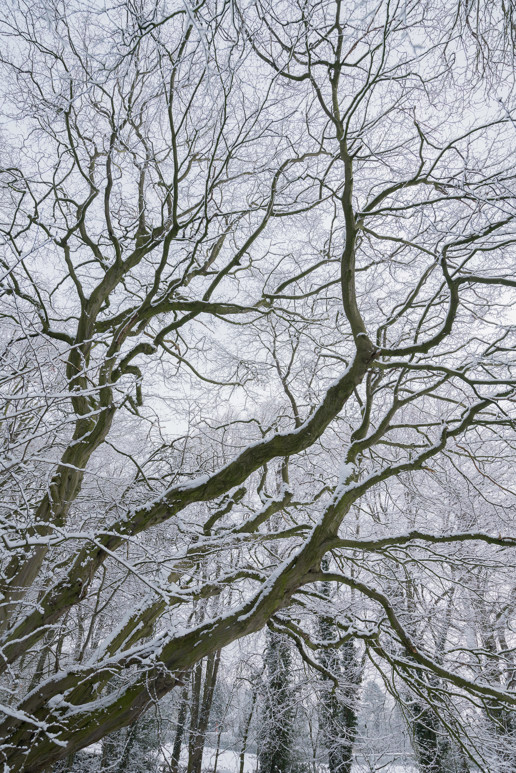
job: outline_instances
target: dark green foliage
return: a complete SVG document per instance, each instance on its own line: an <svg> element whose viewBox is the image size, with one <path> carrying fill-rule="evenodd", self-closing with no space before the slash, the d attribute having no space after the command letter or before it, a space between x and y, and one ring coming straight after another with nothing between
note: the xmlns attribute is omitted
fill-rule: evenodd
<svg viewBox="0 0 516 773"><path fill-rule="evenodd" d="M350 641L341 646L338 650L326 650L322 652L321 660L326 668L339 678L340 682L339 688L335 688L334 684L328 680L324 683L320 704L321 727L328 756L328 762L330 773L350 773L352 764L354 743L356 738L358 717L357 712L357 694L360 681L360 672L355 645Z"/></svg>
<svg viewBox="0 0 516 773"><path fill-rule="evenodd" d="M328 753L328 764L330 773L351 773L354 744L357 732L358 715L357 711L358 691L361 680L361 668L355 643L352 639L337 648L321 648L319 658L321 665L339 681L339 687L335 688L335 683L329 679L324 681L320 704L320 723L325 745ZM330 642L335 639L335 627L331 617L321 616L319 620L319 632L322 642ZM329 600L330 594L329 583L323 582L320 590ZM329 566L323 561L322 568L327 571Z"/></svg>
<svg viewBox="0 0 516 773"><path fill-rule="evenodd" d="M414 749L421 773L446 773L449 769L445 767L449 744L448 739L439 728L439 720L434 711L427 706L417 704L413 706L414 717L412 727Z"/></svg>
<svg viewBox="0 0 516 773"><path fill-rule="evenodd" d="M293 773L295 767L293 751L293 742L295 713L292 699L291 678L291 654L288 641L281 635L268 631L265 653L265 677L263 687L263 704L258 753L259 773Z"/></svg>
<svg viewBox="0 0 516 773"><path fill-rule="evenodd" d="M436 712L426 704L415 702L412 706L413 719L411 725L413 747L420 773L467 773L470 769L466 756L462 750L452 739L442 725Z"/></svg>

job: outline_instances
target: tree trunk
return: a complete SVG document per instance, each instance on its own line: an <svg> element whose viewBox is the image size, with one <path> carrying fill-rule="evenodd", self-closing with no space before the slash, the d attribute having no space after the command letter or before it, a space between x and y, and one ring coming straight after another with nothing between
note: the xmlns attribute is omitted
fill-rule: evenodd
<svg viewBox="0 0 516 773"><path fill-rule="evenodd" d="M412 729L412 735L414 747L418 763L418 769L423 773L450 773L446 759L449 749L449 739L439 730L439 721L435 712L426 705L416 704L414 708L414 717Z"/></svg>
<svg viewBox="0 0 516 773"><path fill-rule="evenodd" d="M247 748L248 737L255 706L258 693L258 685L256 685L253 691L250 709L244 728L241 751L239 761L239 773L244 773L245 759L245 755Z"/></svg>
<svg viewBox="0 0 516 773"><path fill-rule="evenodd" d="M358 660L354 641L347 641L337 649L320 648L319 659L321 665L339 679L341 685L337 693L332 683L328 681L324 683L320 706L320 725L324 741L328 754L328 765L330 773L351 773L353 758L353 749L357 731L358 718L357 711L358 690L361 680L361 668ZM331 641L334 636L335 628L331 618L321 617L319 621L319 629L322 641ZM325 581L321 586L321 593L330 600L330 586ZM328 562L322 562L321 567L324 571L328 571Z"/></svg>
<svg viewBox="0 0 516 773"><path fill-rule="evenodd" d="M179 706L176 728L172 753L172 759L170 765L170 773L178 773L179 769L180 756L184 732L186 724L186 720L188 708L188 696L189 688L187 682L182 689Z"/></svg>
<svg viewBox="0 0 516 773"><path fill-rule="evenodd" d="M220 650L207 657L206 662L204 684L201 697L202 675L202 662L196 670L194 693L193 699L195 703L192 707L192 721L190 731L189 758L187 773L201 773L203 752L205 744L207 731L220 660Z"/></svg>
<svg viewBox="0 0 516 773"><path fill-rule="evenodd" d="M286 773L291 770L292 762L292 746L294 715L291 702L290 675L291 656L288 643L285 637L269 631L267 635L267 641L265 653L266 668L265 697L262 719L262 728L258 756L258 765L259 773Z"/></svg>

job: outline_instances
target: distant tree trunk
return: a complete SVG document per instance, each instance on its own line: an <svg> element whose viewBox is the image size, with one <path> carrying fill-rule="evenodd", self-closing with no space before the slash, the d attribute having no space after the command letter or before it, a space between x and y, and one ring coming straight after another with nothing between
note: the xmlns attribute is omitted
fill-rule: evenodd
<svg viewBox="0 0 516 773"><path fill-rule="evenodd" d="M253 690L250 709L244 728L239 763L239 773L244 773L245 760L245 756L247 748L248 737L258 693L258 682Z"/></svg>
<svg viewBox="0 0 516 773"><path fill-rule="evenodd" d="M190 720L188 744L188 763L187 772L191 773L192 760L194 753L194 745L195 745L201 695L202 685L202 672L203 664L201 660L196 665L192 672L192 685L190 701Z"/></svg>
<svg viewBox="0 0 516 773"><path fill-rule="evenodd" d="M101 766L101 771L107 771L111 769L116 759L118 748L118 733L114 734L111 734L104 737L102 743Z"/></svg>
<svg viewBox="0 0 516 773"><path fill-rule="evenodd" d="M189 745L189 756L187 773L201 773L203 752L205 744L207 731L220 660L220 650L209 656L206 660L204 688L202 684L202 675L203 671L202 662L195 669L193 694L192 699L192 709Z"/></svg>
<svg viewBox="0 0 516 773"><path fill-rule="evenodd" d="M217 742L215 758L213 766L213 770L212 773L217 773L218 762L219 758L221 737L223 729L223 725L221 722L217 735Z"/></svg>
<svg viewBox="0 0 516 773"><path fill-rule="evenodd" d="M516 773L516 717L514 712L501 704L493 704L489 712L494 723L495 733L502 742L503 746L501 753L504 769L508 773ZM498 650L497 643L494 635L491 633L484 637L484 646L493 655L493 662L497 662ZM512 668L505 674L500 670L498 676L501 689L507 689L504 677L508 677L507 682L514 687L516 669ZM504 630L500 629L498 633L499 647L509 653L511 652Z"/></svg>
<svg viewBox="0 0 516 773"><path fill-rule="evenodd" d="M35 688L44 675L44 669L47 659L49 659L52 651L50 644L52 640L52 633L50 632L44 637L43 644L29 687L29 692Z"/></svg>
<svg viewBox="0 0 516 773"><path fill-rule="evenodd" d="M440 720L437 712L429 705L415 696L411 704L410 734L412 745L420 773L468 773L469 767L466 755L450 734ZM436 638L434 657L435 661L442 665L446 642L452 618L454 606L454 590L448 596L445 615L439 634ZM407 612L414 616L416 609L416 593L412 582L405 582L404 587ZM440 681L434 675L431 679L431 685L437 687ZM415 639L418 635L418 631L415 625L411 632ZM413 500L409 499L407 509L410 513ZM421 672L416 672L423 678Z"/></svg>
<svg viewBox="0 0 516 773"><path fill-rule="evenodd" d="M361 680L361 667L358 660L355 644L352 640L346 642L337 649L321 648L319 655L319 662L342 683L337 692L333 684L325 680L320 705L320 719L321 731L328 754L328 765L330 773L351 773L353 758L353 751L357 730L358 718L357 711L358 691ZM331 641L335 632L335 627L331 618L322 616L319 621L320 636L323 641ZM329 583L323 582L320 590L329 600L330 594ZM328 562L322 562L322 570L328 571Z"/></svg>
<svg viewBox="0 0 516 773"><path fill-rule="evenodd" d="M170 765L170 773L178 773L181 749L186 722L188 707L188 701L189 689L188 682L183 686L180 698L176 728L172 752L172 757Z"/></svg>
<svg viewBox="0 0 516 773"><path fill-rule="evenodd" d="M436 712L426 704L417 701L412 704L411 737L419 773L469 773L470 767L466 755L459 745L455 743L441 723Z"/></svg>
<svg viewBox="0 0 516 773"><path fill-rule="evenodd" d="M421 773L451 773L447 760L449 753L449 740L439 728L439 720L435 712L426 705L415 703L413 707L412 736L414 750L418 764L418 768Z"/></svg>
<svg viewBox="0 0 516 773"><path fill-rule="evenodd" d="M516 661L513 650L506 637L505 621L511 619L513 615L508 614L512 607L502 607L503 612L489 601L487 595L487 577L485 569L479 568L475 574L474 591L469 599L474 612L475 637L480 641L480 650L484 653L479 660L480 674L483 680L498 684L500 689L510 691L516 689ZM498 766L505 773L516 773L516 718L514 712L498 701L485 701L484 706L484 715L491 734L496 739Z"/></svg>
<svg viewBox="0 0 516 773"><path fill-rule="evenodd" d="M131 752L135 744L138 728L138 723L136 722L127 729L125 740L116 773L124 773L128 768L128 764Z"/></svg>
<svg viewBox="0 0 516 773"><path fill-rule="evenodd" d="M502 760L503 768L504 773L516 773L516 718L513 712L502 706L498 705L492 705L489 709L489 716L494 726L496 734L501 742L500 756Z"/></svg>
<svg viewBox="0 0 516 773"><path fill-rule="evenodd" d="M294 714L291 699L290 679L291 673L291 655L288 643L284 636L268 631L265 653L266 678L265 683L265 694L262 718L262 726L258 754L258 767L259 773L286 773L292 769L292 747Z"/></svg>
<svg viewBox="0 0 516 773"><path fill-rule="evenodd" d="M323 696L321 708L321 713L324 720L322 727L328 752L328 764L330 773L351 773L353 758L353 750L357 729L357 715L356 706L358 685L357 672L358 667L354 643L351 641L346 643L341 647L342 677L348 682L339 693L328 690Z"/></svg>

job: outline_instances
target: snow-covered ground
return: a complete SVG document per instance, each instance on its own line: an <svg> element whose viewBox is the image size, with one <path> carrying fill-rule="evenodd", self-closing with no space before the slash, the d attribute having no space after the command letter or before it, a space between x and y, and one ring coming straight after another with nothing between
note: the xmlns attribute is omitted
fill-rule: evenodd
<svg viewBox="0 0 516 773"><path fill-rule="evenodd" d="M206 747L203 754L203 771L221 773L239 773L240 767L240 757L238 752L230 749L221 749L217 756L217 749ZM352 773L416 773L416 769L410 766L390 764L383 764L376 768L372 768L365 763L358 763L353 766ZM257 758L255 754L247 753L244 759L244 773L257 773ZM163 758L167 761L171 760L172 744L163 746ZM315 773L327 773L326 766L317 765ZM186 757L180 761L186 763Z"/></svg>
<svg viewBox="0 0 516 773"><path fill-rule="evenodd" d="M202 768L205 773L240 773L240 754L235 750L221 748L217 754L217 749L210 747L204 748ZM374 767L364 762L354 764L352 773L417 773L416 768L409 765L404 765L385 763L380 763ZM244 760L244 773L257 773L257 758L255 754L246 753ZM161 758L163 762L170 762L172 754L172 744L167 744L162 747ZM96 755L101 755L101 742L88 746L84 751ZM183 748L181 755L181 762L186 770L188 749ZM315 766L314 773L328 773L327 766L319 764Z"/></svg>
<svg viewBox="0 0 516 773"><path fill-rule="evenodd" d="M217 750L206 746L203 753L203 761L202 766L204 771L212 771L216 769L217 773L238 773L240 768L240 757L238 752L228 749L221 749L217 755ZM255 773L257 766L256 754L246 754L244 760L244 773ZM162 755L166 761L171 760L172 744L166 745L162 748ZM182 750L185 752L185 758L183 761L183 752L181 755L181 763L187 764L186 754L186 750Z"/></svg>

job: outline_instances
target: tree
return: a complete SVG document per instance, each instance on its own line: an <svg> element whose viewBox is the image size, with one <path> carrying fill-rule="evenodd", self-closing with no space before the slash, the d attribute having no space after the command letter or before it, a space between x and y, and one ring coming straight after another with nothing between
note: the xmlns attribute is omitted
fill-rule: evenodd
<svg viewBox="0 0 516 773"><path fill-rule="evenodd" d="M157 726L156 717L150 712L135 722L129 727L104 738L102 744L102 753L100 757L100 771L115 771L115 773L156 773L160 770L159 761L159 746L157 736ZM64 768L65 773L75 772L75 765ZM90 761L89 770L95 769Z"/></svg>
<svg viewBox="0 0 516 773"><path fill-rule="evenodd" d="M208 726L220 660L220 650L209 655L206 661L203 681L203 665L202 661L196 664L193 679L190 718L188 773L201 773L202 767L202 760Z"/></svg>
<svg viewBox="0 0 516 773"><path fill-rule="evenodd" d="M295 703L292 686L291 655L288 639L276 633L268 632L264 656L265 666L263 688L264 693L258 747L258 761L260 773L291 773L295 768L293 750L295 715Z"/></svg>
<svg viewBox="0 0 516 773"><path fill-rule="evenodd" d="M319 622L320 637L323 644L319 657L320 662L330 677L323 681L323 692L320 702L321 712L320 723L328 753L328 766L330 773L351 773L353 758L353 748L357 732L358 718L358 695L361 678L361 667L355 641L351 639L341 644L338 650L332 649L331 644L336 634L332 617L321 615ZM330 583L324 582L321 588L321 593L326 600L330 599ZM324 559L320 567L325 571L329 571L328 561Z"/></svg>
<svg viewBox="0 0 516 773"><path fill-rule="evenodd" d="M200 663L231 642L259 630L286 606L285 630L309 658L322 580L335 583L336 643L359 639L387 682L401 677L421 690L438 678L444 707L471 743L461 716L477 721L479 707L515 707L512 654L502 647L489 654L500 667L480 674L462 630L452 630L437 662L429 632L414 640L414 615L439 629L457 561L489 567L491 583L507 596L516 542L504 517L512 508L514 369L513 323L515 221L511 36L513 5L492 3L488 12L472 15L470 2L351 1L176 4L167 0L126 0L112 7L78 2L13 0L1 22L4 149L1 162L3 436L1 636L4 770L35 772L132 723ZM467 527L439 502L451 474L471 490L480 476L486 509L472 512ZM429 582L410 616L397 589L399 563ZM404 491L409 484L423 501L410 530L403 516ZM214 599L204 620L195 619L196 604ZM330 553L333 571L321 571L321 560ZM459 581L465 595L472 578L464 572Z"/></svg>

